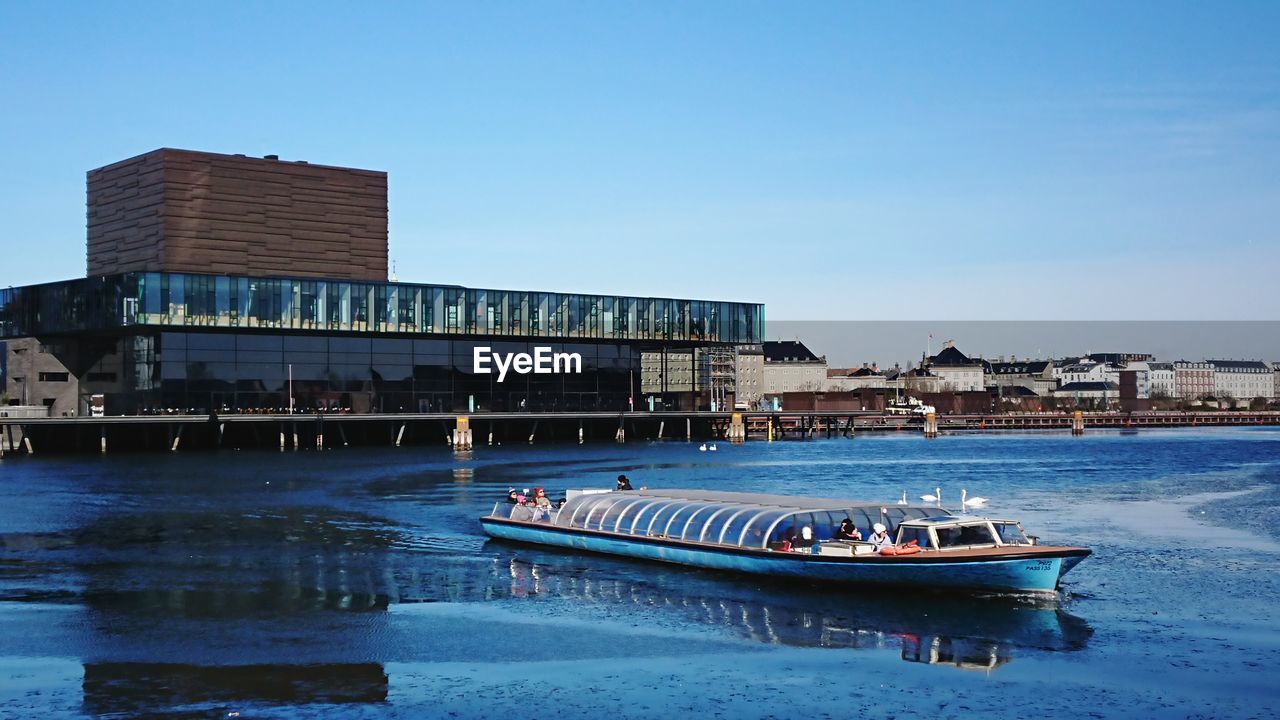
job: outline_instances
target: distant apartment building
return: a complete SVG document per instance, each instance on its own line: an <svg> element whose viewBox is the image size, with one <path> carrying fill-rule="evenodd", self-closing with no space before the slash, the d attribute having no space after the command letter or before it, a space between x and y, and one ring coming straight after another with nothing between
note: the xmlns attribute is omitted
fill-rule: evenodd
<svg viewBox="0 0 1280 720"><path fill-rule="evenodd" d="M970 358L957 349L953 342L946 342L943 350L936 355L928 358L923 363L929 372L938 378L942 391L980 391L985 389L984 366L981 360Z"/></svg>
<svg viewBox="0 0 1280 720"><path fill-rule="evenodd" d="M1058 379L1060 387L1074 383L1087 382L1105 382L1118 385L1121 366L1104 362L1097 362L1087 359L1082 359L1073 363L1054 368L1054 375Z"/></svg>
<svg viewBox="0 0 1280 720"><path fill-rule="evenodd" d="M1173 363L1152 361L1147 363L1149 377L1150 397L1166 397L1171 398L1176 396L1175 370Z"/></svg>
<svg viewBox="0 0 1280 720"><path fill-rule="evenodd" d="M1229 360L1207 360L1208 364L1213 368L1214 395L1220 398L1229 397L1239 400L1251 400L1255 398L1270 398L1274 396L1274 372L1266 363L1259 361Z"/></svg>
<svg viewBox="0 0 1280 720"><path fill-rule="evenodd" d="M763 343L763 376L764 396L769 397L779 397L785 392L823 391L827 380L827 360L811 352L801 341L767 341Z"/></svg>
<svg viewBox="0 0 1280 720"><path fill-rule="evenodd" d="M748 403L754 405L762 400L764 388L764 360L763 347L759 345L744 345L739 347L736 360L736 401Z"/></svg>
<svg viewBox="0 0 1280 720"><path fill-rule="evenodd" d="M1007 362L1002 357L996 361L984 361L985 371L985 386L996 390L997 394L1003 397L1015 397L1014 393L1003 391L1016 387L1025 388L1038 396L1047 396L1057 388L1058 383L1054 375L1054 363L1050 360L1019 360L1012 358Z"/></svg>
<svg viewBox="0 0 1280 720"><path fill-rule="evenodd" d="M1126 363L1118 373L1120 378L1122 390L1129 389L1133 392L1133 399L1149 399L1151 395L1150 363L1146 361L1133 361ZM1122 397L1128 397L1128 393L1122 392Z"/></svg>
<svg viewBox="0 0 1280 720"><path fill-rule="evenodd" d="M1273 399L1280 399L1280 361L1276 361L1271 363L1273 370Z"/></svg>
<svg viewBox="0 0 1280 720"><path fill-rule="evenodd" d="M1205 398L1214 395L1214 367L1206 361L1192 361L1180 360L1173 362L1174 374L1175 397L1190 400Z"/></svg>

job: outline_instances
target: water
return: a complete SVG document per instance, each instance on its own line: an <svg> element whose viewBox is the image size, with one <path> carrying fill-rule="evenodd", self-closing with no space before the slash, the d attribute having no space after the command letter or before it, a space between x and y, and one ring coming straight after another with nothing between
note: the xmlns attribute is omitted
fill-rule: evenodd
<svg viewBox="0 0 1280 720"><path fill-rule="evenodd" d="M7 459L0 473L0 717L495 717L888 717L926 714L939 717L1274 717L1280 713L1280 618L1280 430L1260 428L1122 433L958 435L927 441L914 435L731 446L707 454L686 443L482 448L466 459L435 448ZM780 583L626 560L520 547L486 540L475 521L510 487L609 486L622 471L639 484L896 500L905 488L913 498L941 486L944 500L957 500L961 488L992 499L989 513L1017 517L1045 542L1086 544L1096 553L1066 576L1060 601Z"/></svg>

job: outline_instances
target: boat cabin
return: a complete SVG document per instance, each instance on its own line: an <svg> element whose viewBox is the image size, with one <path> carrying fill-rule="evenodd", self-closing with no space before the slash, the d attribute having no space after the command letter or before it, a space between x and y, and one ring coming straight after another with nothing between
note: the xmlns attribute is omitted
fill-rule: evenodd
<svg viewBox="0 0 1280 720"><path fill-rule="evenodd" d="M909 520L900 523L897 530L896 545L900 547L912 543L916 544L923 550L962 550L1022 545L1027 546L1035 545L1035 537L1027 537L1019 522L1012 520L947 515L928 517Z"/></svg>
<svg viewBox="0 0 1280 720"><path fill-rule="evenodd" d="M875 522L885 523L891 534L900 522L938 514L938 508L867 503L845 500L712 491L685 490L639 491L571 492L562 508L538 514L522 506L495 506L493 516L544 523L566 528L763 550L778 549L784 543L793 549L817 553L817 546L830 544L842 520L848 518L868 537Z"/></svg>

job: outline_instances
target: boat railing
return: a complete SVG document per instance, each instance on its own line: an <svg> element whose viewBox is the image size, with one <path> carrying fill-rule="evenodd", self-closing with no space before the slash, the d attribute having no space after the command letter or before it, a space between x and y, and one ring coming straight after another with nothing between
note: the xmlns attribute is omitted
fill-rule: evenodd
<svg viewBox="0 0 1280 720"><path fill-rule="evenodd" d="M490 516L494 517L529 522L540 522L553 523L560 509L544 509L529 505L513 505L499 500L495 504Z"/></svg>

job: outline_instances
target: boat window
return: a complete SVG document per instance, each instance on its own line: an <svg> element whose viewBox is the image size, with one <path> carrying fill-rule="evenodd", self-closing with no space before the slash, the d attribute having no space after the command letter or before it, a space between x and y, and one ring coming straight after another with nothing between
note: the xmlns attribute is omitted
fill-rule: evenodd
<svg viewBox="0 0 1280 720"><path fill-rule="evenodd" d="M1018 523L1014 522L1008 523L993 523L999 536L1001 542L1006 545L1031 545L1023 530Z"/></svg>
<svg viewBox="0 0 1280 720"><path fill-rule="evenodd" d="M594 527L604 530L613 530L614 526L618 524L618 519L627 508L644 499L643 498L622 496L621 500L608 507L600 517L599 524L591 523Z"/></svg>
<svg viewBox="0 0 1280 720"><path fill-rule="evenodd" d="M806 527L814 528L816 522L814 513L810 512L800 512L786 519L776 527L770 541L775 541L800 536L802 528Z"/></svg>
<svg viewBox="0 0 1280 720"><path fill-rule="evenodd" d="M724 518L718 531L715 535L708 534L707 541L730 545L738 545L739 537L750 520L766 510L758 508L742 508Z"/></svg>
<svg viewBox="0 0 1280 720"><path fill-rule="evenodd" d="M666 537L681 538L688 520L698 511L711 505L707 503L687 503L669 517L666 524L660 528L655 525L655 532L659 532Z"/></svg>
<svg viewBox="0 0 1280 720"><path fill-rule="evenodd" d="M648 533L651 524L656 514L664 509L678 502L670 499L660 499L636 511L630 532L639 535L644 535Z"/></svg>
<svg viewBox="0 0 1280 720"><path fill-rule="evenodd" d="M965 547L977 545L993 545L995 541L986 523L967 525L935 528L939 548Z"/></svg>
<svg viewBox="0 0 1280 720"><path fill-rule="evenodd" d="M617 497L612 497L593 506L589 512L585 514L585 520L581 526L585 528L599 529L604 517L609 509L629 499L625 494L617 493Z"/></svg>
<svg viewBox="0 0 1280 720"><path fill-rule="evenodd" d="M663 533L668 523L674 514L684 509L688 506L688 501L680 500L663 507L654 513L646 529L646 533L650 535L658 535Z"/></svg>
<svg viewBox="0 0 1280 720"><path fill-rule="evenodd" d="M568 526L573 515L582 508L584 504L595 500L600 496L596 495L582 495L567 501L557 514L555 520L556 525Z"/></svg>
<svg viewBox="0 0 1280 720"><path fill-rule="evenodd" d="M724 544L763 549L767 546L768 539L767 534L776 521L794 511L785 509L765 509L758 512L745 512L731 519L725 526L720 542Z"/></svg>
<svg viewBox="0 0 1280 720"><path fill-rule="evenodd" d="M821 541L829 540L833 538L838 528L840 523L847 515L842 511L832 511L828 512L815 513L817 525L814 528L814 540Z"/></svg>
<svg viewBox="0 0 1280 720"><path fill-rule="evenodd" d="M576 528L583 528L589 516L596 508L606 503L610 504L618 499L611 494L600 494L587 497L578 505L570 515L568 522L569 525ZM559 515L564 516L563 511Z"/></svg>
<svg viewBox="0 0 1280 720"><path fill-rule="evenodd" d="M679 533L680 539L696 541L701 537L703 528L711 517L716 513L724 509L724 505L716 504L707 504L696 510L683 525L683 530ZM681 527L673 526L673 530L680 531Z"/></svg>
<svg viewBox="0 0 1280 720"><path fill-rule="evenodd" d="M628 499L625 506L620 505L621 509L611 528L606 525L604 529L622 533L630 532L631 528L631 521L635 519L636 512L649 503L654 501L652 497L633 497Z"/></svg>
<svg viewBox="0 0 1280 720"><path fill-rule="evenodd" d="M864 510L860 508L851 508L844 514L853 521L855 526L859 529L864 538L869 537L872 533L872 525L879 521L878 516L874 519Z"/></svg>
<svg viewBox="0 0 1280 720"><path fill-rule="evenodd" d="M919 527L908 526L899 528L896 544L903 545L914 541L920 548L925 549L931 547L930 536L927 527Z"/></svg>
<svg viewBox="0 0 1280 720"><path fill-rule="evenodd" d="M700 541L717 541L724 526L731 516L744 510L743 506L733 505L724 505L710 515L704 524L699 535L694 538Z"/></svg>

